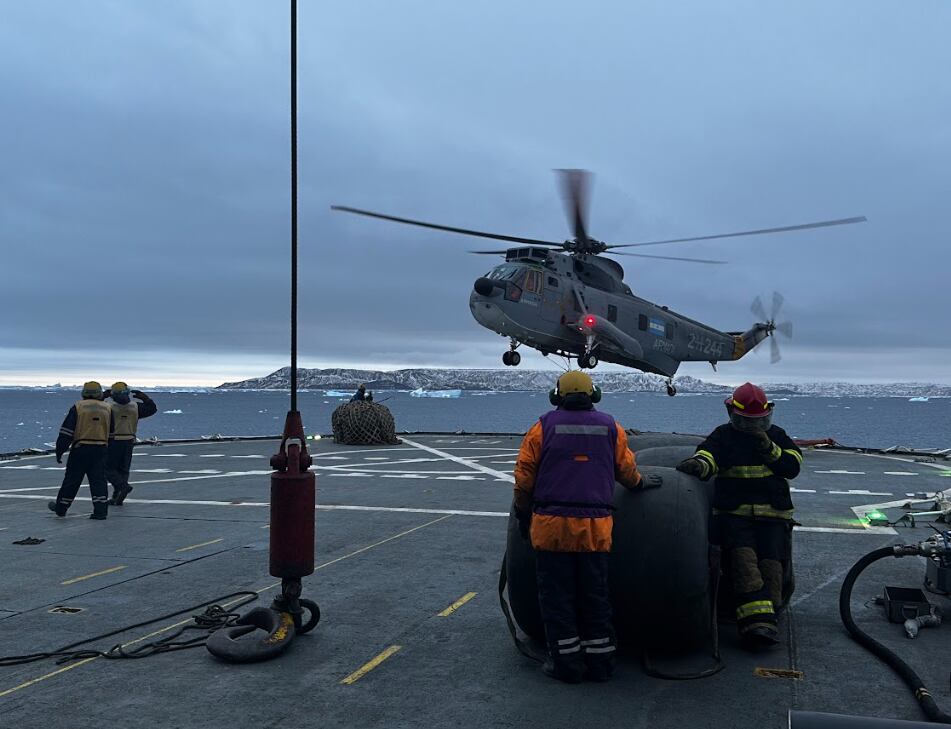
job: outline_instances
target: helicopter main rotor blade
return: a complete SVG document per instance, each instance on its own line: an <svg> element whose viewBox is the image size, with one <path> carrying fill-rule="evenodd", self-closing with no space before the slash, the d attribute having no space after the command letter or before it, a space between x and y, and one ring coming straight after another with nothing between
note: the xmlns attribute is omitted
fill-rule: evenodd
<svg viewBox="0 0 951 729"><path fill-rule="evenodd" d="M586 230L586 221L588 208L591 173L581 169L559 169L555 172L559 175L563 200L575 240L585 242L589 240Z"/></svg>
<svg viewBox="0 0 951 729"><path fill-rule="evenodd" d="M785 321L776 325L776 330L783 334L786 338L791 338L793 334L793 326L791 321Z"/></svg>
<svg viewBox="0 0 951 729"><path fill-rule="evenodd" d="M662 256L625 252L613 252L612 250L611 255L618 255L639 257L643 258L667 260L686 262L709 264L725 264L729 262L725 261L680 257Z"/></svg>
<svg viewBox="0 0 951 729"><path fill-rule="evenodd" d="M735 232L703 236L643 242L631 244L607 245L608 249L623 247L633 247L657 245L682 242L699 241L774 233L786 232L859 223L868 221L865 216L817 222L797 225Z"/></svg>
<svg viewBox="0 0 951 729"><path fill-rule="evenodd" d="M421 227L479 237L512 242L561 248L563 247L561 243L492 233L437 224L411 219L403 218L345 206L331 205L332 210L344 212L406 224Z"/></svg>
<svg viewBox="0 0 951 729"><path fill-rule="evenodd" d="M485 250L480 250L478 251L474 250L470 250L466 252L471 254L486 255L501 255L509 253L507 250L491 250L493 251Z"/></svg>

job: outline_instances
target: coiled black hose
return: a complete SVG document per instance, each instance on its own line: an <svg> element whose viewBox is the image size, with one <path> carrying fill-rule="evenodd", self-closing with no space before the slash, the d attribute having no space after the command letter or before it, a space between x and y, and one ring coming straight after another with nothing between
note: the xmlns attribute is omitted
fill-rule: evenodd
<svg viewBox="0 0 951 729"><path fill-rule="evenodd" d="M899 557L917 553L915 548L902 545L876 549L862 557L849 571L844 580L839 597L839 607L841 620L853 639L878 657L893 669L910 688L929 721L937 723L951 724L951 716L941 711L918 675L902 658L859 628L854 621L851 610L851 598L853 587L860 573L873 563L887 557Z"/></svg>

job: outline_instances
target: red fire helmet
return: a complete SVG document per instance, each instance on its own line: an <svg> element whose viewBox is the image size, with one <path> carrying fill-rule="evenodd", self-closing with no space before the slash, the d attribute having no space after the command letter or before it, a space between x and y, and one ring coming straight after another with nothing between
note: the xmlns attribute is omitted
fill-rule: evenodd
<svg viewBox="0 0 951 729"><path fill-rule="evenodd" d="M768 400L764 391L759 387L748 382L735 389L732 395L724 401L728 408L734 409L737 414L751 418L759 418L768 416L772 411L774 404Z"/></svg>

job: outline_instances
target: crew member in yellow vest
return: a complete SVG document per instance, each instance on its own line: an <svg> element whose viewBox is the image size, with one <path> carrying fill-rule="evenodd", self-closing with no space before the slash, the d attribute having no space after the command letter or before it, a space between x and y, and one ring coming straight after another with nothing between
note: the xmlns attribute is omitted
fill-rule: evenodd
<svg viewBox="0 0 951 729"><path fill-rule="evenodd" d="M157 412L157 406L151 398L138 390L131 390L125 382L116 382L104 394L107 404L111 405L115 428L114 438L109 443L105 472L108 482L112 485L113 493L109 503L117 506L122 505L125 498L134 488L128 484L134 445L135 445L138 421L143 418L149 417ZM141 401L137 403L132 401L133 397Z"/></svg>
<svg viewBox="0 0 951 729"><path fill-rule="evenodd" d="M114 425L111 407L103 401L103 391L99 382L91 381L83 384L82 399L70 408L60 430L55 449L57 462L62 463L62 454L69 451L64 478L56 499L48 503L48 508L60 516L65 516L75 497L84 478L88 477L92 497L93 511L89 518L103 520L107 518L108 506L108 488L105 476L105 466L108 444L113 435Z"/></svg>

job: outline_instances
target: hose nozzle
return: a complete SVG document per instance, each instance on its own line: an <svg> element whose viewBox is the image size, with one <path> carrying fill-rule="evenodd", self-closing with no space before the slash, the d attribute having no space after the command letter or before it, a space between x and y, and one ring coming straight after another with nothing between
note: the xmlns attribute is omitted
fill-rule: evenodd
<svg viewBox="0 0 951 729"><path fill-rule="evenodd" d="M917 544L910 545L904 544L893 546L894 557L915 556L922 554L921 545Z"/></svg>

